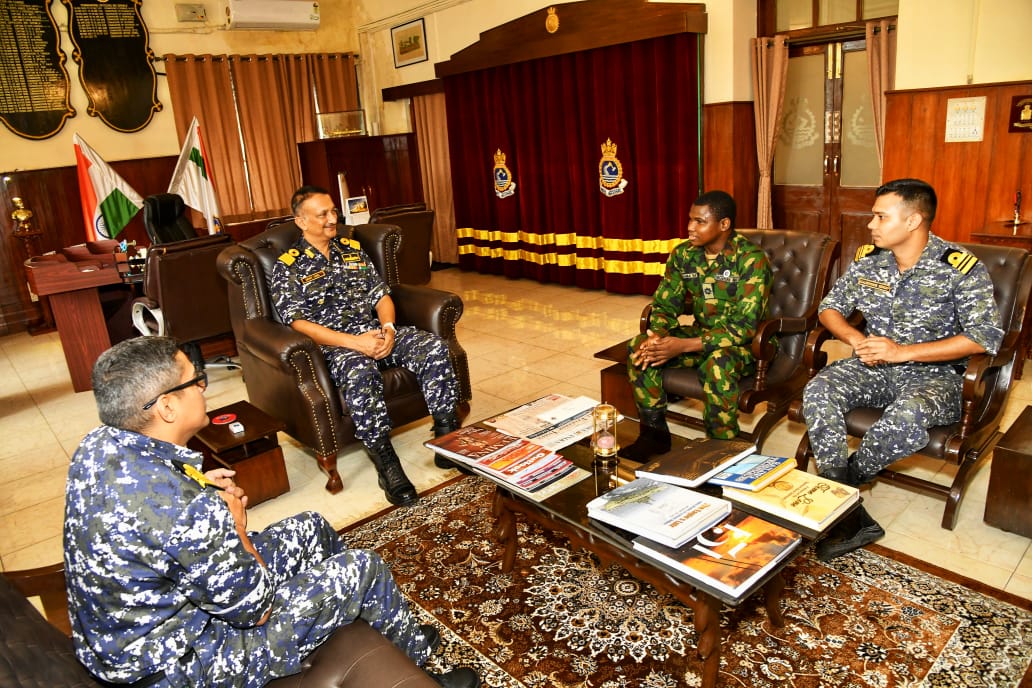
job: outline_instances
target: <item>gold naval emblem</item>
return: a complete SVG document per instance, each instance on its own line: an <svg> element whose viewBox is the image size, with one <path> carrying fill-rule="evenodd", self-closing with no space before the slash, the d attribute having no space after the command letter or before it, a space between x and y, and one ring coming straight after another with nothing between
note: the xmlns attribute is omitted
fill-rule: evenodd
<svg viewBox="0 0 1032 688"><path fill-rule="evenodd" d="M559 20L556 7L552 6L547 9L547 14L545 24L546 31L551 34L556 33L559 27Z"/></svg>

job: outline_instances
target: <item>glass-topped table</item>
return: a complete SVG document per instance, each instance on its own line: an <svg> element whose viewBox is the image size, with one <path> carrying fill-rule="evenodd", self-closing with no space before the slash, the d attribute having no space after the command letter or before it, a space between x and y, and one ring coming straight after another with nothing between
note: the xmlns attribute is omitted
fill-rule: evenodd
<svg viewBox="0 0 1032 688"><path fill-rule="evenodd" d="M586 504L600 494L616 486L618 480L632 480L638 464L622 459L611 468L593 467L593 454L587 439L560 450L561 454L591 473L589 477L540 502L535 502L506 489L505 484L495 480L496 490L493 507L496 523L493 534L503 545L502 569L506 572L513 570L518 549L517 516L522 515L528 520L568 538L573 545L581 547L596 555L604 564L617 563L640 580L650 583L659 591L671 595L692 609L698 640L698 653L703 662L703 687L715 686L719 668L720 634L719 612L723 603L734 608L762 588L765 594L765 608L774 627L785 625L780 609L780 598L785 585L781 572L803 547L799 547L736 598L712 586L708 586L650 558L643 557L631 544L633 535L588 518ZM638 427L634 421L622 420L617 427L620 446L627 446L637 437ZM685 444L691 441L675 436L673 441Z"/></svg>

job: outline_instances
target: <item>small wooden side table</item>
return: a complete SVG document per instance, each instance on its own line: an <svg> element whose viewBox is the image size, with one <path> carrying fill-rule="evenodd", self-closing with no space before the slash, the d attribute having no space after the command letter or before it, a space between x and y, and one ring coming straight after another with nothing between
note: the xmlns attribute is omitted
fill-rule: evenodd
<svg viewBox="0 0 1032 688"><path fill-rule="evenodd" d="M987 524L1028 537L1032 537L1032 510L1028 509L1032 500L1032 406L1027 406L999 441L993 451L984 520Z"/></svg>
<svg viewBox="0 0 1032 688"><path fill-rule="evenodd" d="M226 424L218 425L211 423L200 431L189 443L189 447L204 454L203 471L221 467L237 471L234 480L244 491L248 498L248 508L289 491L289 485L282 450L278 442L277 433L286 428L282 422L269 416L245 400L207 412L210 419L226 414L235 414L236 420L244 425L244 434L234 435Z"/></svg>

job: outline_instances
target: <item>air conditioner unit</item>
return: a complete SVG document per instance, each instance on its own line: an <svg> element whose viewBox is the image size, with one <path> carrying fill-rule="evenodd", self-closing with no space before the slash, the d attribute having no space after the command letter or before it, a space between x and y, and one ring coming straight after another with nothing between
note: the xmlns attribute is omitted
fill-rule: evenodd
<svg viewBox="0 0 1032 688"><path fill-rule="evenodd" d="M225 9L227 30L278 30L289 31L316 30L320 23L320 11L319 2L312 0L228 0Z"/></svg>

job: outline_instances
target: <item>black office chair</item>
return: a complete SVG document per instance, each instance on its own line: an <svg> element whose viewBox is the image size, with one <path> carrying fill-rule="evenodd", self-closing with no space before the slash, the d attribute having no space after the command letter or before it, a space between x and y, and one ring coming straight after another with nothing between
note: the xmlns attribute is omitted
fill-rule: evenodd
<svg viewBox="0 0 1032 688"><path fill-rule="evenodd" d="M197 238L198 234L193 227L189 218L186 214L187 208L181 196L177 194L166 193L148 196L144 199L143 218L145 228L152 245L155 245Z"/></svg>

